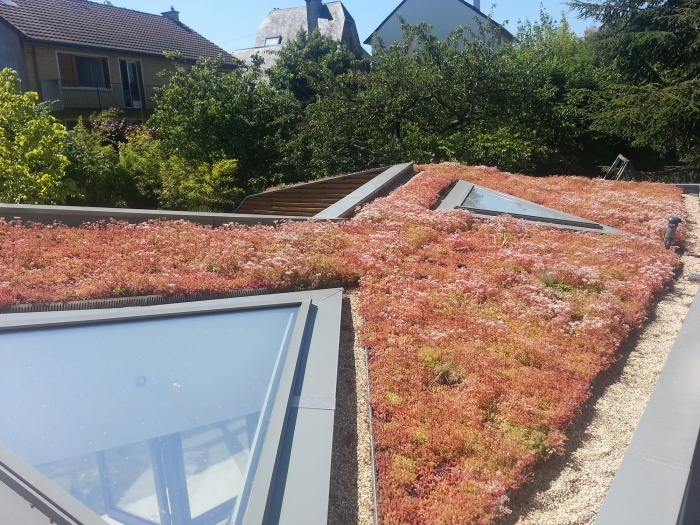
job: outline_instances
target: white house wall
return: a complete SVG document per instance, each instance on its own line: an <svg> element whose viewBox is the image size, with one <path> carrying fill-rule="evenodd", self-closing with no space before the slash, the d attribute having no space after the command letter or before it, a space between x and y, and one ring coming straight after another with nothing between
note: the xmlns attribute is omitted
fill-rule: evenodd
<svg viewBox="0 0 700 525"><path fill-rule="evenodd" d="M465 26L474 33L479 34L479 26L475 18L480 18L487 23L486 19L468 6L457 0L432 0L428 2L421 0L408 0L397 12L407 23L416 24L422 22L426 22L432 26L433 33L439 40L443 40L450 32L460 26ZM383 46L387 47L395 43L404 41L399 19L395 14L381 26L378 32ZM380 44L372 37L372 47L376 47Z"/></svg>

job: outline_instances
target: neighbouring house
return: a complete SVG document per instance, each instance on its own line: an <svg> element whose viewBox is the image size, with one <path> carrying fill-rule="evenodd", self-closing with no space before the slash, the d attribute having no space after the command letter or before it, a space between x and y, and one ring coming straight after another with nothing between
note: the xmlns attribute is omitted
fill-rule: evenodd
<svg viewBox="0 0 700 525"><path fill-rule="evenodd" d="M425 22L432 26L433 34L440 40L444 39L450 32L459 27L463 26L478 36L482 27L491 28L495 35L497 44L513 42L513 35L501 25L495 22L480 10L481 4L480 0L474 0L473 5L463 0L434 0L427 2L420 0L403 0L372 33L364 42L373 48L386 47L403 41L400 18L411 25Z"/></svg>
<svg viewBox="0 0 700 525"><path fill-rule="evenodd" d="M321 0L306 0L306 7L299 7L284 9L273 9L257 30L254 47L232 51L233 56L248 63L255 54L259 55L265 60L264 67L269 67L275 62L277 53L287 42L294 40L300 30L307 30L309 33L318 28L320 33L344 44L357 55L361 57L370 56L362 47L355 21L343 4L339 2L322 3Z"/></svg>
<svg viewBox="0 0 700 525"><path fill-rule="evenodd" d="M156 15L85 0L1 0L0 5L0 68L12 68L18 72L24 90L38 92L41 101L52 101L55 116L66 124L100 110L117 107L131 121L144 121L154 110L153 91L167 81L158 73L172 67L172 61L163 53L178 53L183 61L193 62L202 57L215 58L221 56L226 64L233 66L234 60L228 53L182 23L175 9Z"/></svg>

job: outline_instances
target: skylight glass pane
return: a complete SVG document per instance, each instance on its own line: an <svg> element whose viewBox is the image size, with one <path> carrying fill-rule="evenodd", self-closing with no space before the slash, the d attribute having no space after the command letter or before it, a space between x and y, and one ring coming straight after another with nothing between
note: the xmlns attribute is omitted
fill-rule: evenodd
<svg viewBox="0 0 700 525"><path fill-rule="evenodd" d="M141 442L107 450L99 453L103 464L100 474L106 487L110 506L125 513L133 515L154 523L161 523L154 472L149 442Z"/></svg>
<svg viewBox="0 0 700 525"><path fill-rule="evenodd" d="M540 217L544 217L557 219L563 217L554 210L549 210L517 201L481 188L473 187L462 204L461 206L468 208L486 210L503 213L525 215Z"/></svg>
<svg viewBox="0 0 700 525"><path fill-rule="evenodd" d="M0 333L0 438L2 442L110 523L186 523L198 517L202 523L220 523L230 518L236 499L250 479L264 435L280 367L284 361L298 309L294 306L100 323Z"/></svg>

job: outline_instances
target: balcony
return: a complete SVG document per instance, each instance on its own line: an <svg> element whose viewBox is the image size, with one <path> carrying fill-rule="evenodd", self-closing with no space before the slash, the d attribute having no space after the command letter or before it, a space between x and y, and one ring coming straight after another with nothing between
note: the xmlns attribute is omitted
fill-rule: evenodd
<svg viewBox="0 0 700 525"><path fill-rule="evenodd" d="M41 81L41 87L42 101L51 102L53 111L72 110L81 110L98 111L111 108L130 110L151 110L155 109L154 95L155 91L159 86L148 85L138 88L133 85L111 82L108 87L62 87L58 79Z"/></svg>

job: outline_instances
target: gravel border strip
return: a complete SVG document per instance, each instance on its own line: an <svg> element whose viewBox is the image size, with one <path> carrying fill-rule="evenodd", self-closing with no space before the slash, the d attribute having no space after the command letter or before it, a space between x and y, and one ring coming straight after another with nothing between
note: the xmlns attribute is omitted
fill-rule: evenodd
<svg viewBox="0 0 700 525"><path fill-rule="evenodd" d="M358 313L358 290L345 291L343 303L334 436L328 525L375 525L370 425L369 417L368 380L365 349L359 346L356 334L361 330L362 320Z"/></svg>

